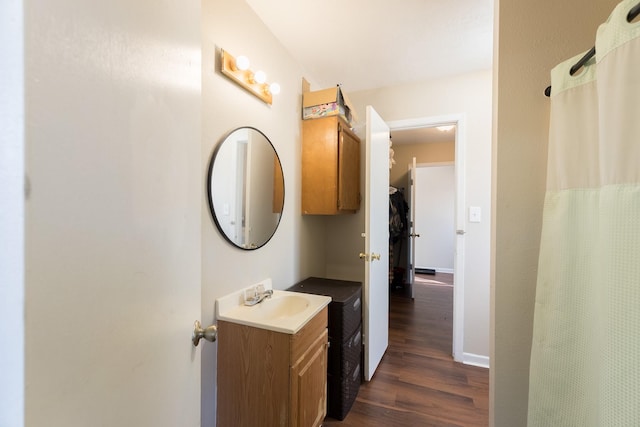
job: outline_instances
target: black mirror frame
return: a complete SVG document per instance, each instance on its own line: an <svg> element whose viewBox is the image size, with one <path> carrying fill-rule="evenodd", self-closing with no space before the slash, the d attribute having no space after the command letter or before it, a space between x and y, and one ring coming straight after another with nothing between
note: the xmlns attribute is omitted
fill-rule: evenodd
<svg viewBox="0 0 640 427"><path fill-rule="evenodd" d="M228 242L235 248L247 251L251 251L259 249L263 247L272 239L280 225L284 211L284 205L286 198L286 187L284 177L284 172L280 158L278 153L270 139L260 130L251 126L240 126L229 131L219 140L210 158L208 167L207 180L207 196L210 214L214 222L219 233ZM217 218L213 202L212 184L213 170L217 154L228 137L240 129L246 129L255 131L262 135L266 141L270 144L277 159L282 173L282 183L283 201L282 212L272 233L265 242L258 246L250 248L244 247L237 244L227 236Z"/></svg>

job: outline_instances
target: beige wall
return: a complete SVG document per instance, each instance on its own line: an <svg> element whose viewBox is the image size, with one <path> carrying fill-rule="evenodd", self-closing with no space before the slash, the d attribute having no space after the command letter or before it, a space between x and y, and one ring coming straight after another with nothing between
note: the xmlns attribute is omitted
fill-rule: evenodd
<svg viewBox="0 0 640 427"><path fill-rule="evenodd" d="M482 210L483 222L459 224L467 230L464 242L465 247L464 312L462 353L465 359L473 363L488 363L489 352L490 256L491 180L491 137L492 73L491 69L419 83L352 93L348 94L360 118L365 117L365 105L372 105L386 122L454 115L464 116L466 149L464 209L466 213L469 206L479 206ZM338 252L328 252L327 263L331 264L331 257ZM338 249L337 241L334 245Z"/></svg>
<svg viewBox="0 0 640 427"><path fill-rule="evenodd" d="M602 0L597 2L544 0L536 2L522 0L508 1L496 0L497 54L494 59L497 83L494 87L494 158L493 179L494 201L492 296L491 405L492 426L501 427L526 426L529 364L541 217L545 183L549 101L542 93L549 84L549 71L558 62L589 49L594 43L597 26L604 21L618 0Z"/></svg>
<svg viewBox="0 0 640 427"><path fill-rule="evenodd" d="M390 184L398 188L407 187L408 177L408 165L412 163L412 158L415 157L418 164L423 163L430 163L453 162L455 159L455 140L450 142L397 144L393 144L395 164L390 171Z"/></svg>
<svg viewBox="0 0 640 427"><path fill-rule="evenodd" d="M300 118L302 70L289 55L245 2L233 0L214 0L202 3L202 98L203 102L202 139L202 175L204 179L212 152L224 134L238 126L252 126L258 128L271 140L281 159L285 183L285 203L280 225L270 242L264 247L254 251L244 251L231 246L217 231L205 201L202 212L202 324L214 323L214 305L215 299L250 285L268 276L273 279L274 288L283 289L308 276L324 274L324 219L311 216L302 216L300 205L300 137L301 133ZM282 87L281 93L274 97L273 105L269 106L244 90L216 71L216 48L223 48L234 55L246 54L255 66L265 70L270 82L277 81ZM212 425L215 416L216 382L216 357L215 346L202 346L202 395L203 425Z"/></svg>

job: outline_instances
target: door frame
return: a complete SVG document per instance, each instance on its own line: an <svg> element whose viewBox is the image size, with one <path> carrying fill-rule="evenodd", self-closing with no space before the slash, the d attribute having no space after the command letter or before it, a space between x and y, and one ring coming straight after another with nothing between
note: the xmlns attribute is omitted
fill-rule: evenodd
<svg viewBox="0 0 640 427"><path fill-rule="evenodd" d="M465 210L466 146L466 117L465 113L422 117L419 118L389 121L387 123L391 131L405 130L428 127L433 127L452 124L456 126L455 145L455 187L456 191L455 198L455 227L456 231L455 248L454 273L452 354L455 361L463 363L464 357L463 345L464 341L464 323L465 243L464 235L466 231Z"/></svg>
<svg viewBox="0 0 640 427"><path fill-rule="evenodd" d="M25 412L25 232L25 208L29 181L25 178L25 161L26 143L25 130L25 104L24 41L25 27L22 1L10 1L2 4L0 18L0 67L4 72L0 100L0 196L3 206L0 210L0 281L0 343L3 351L0 360L0 425L24 426Z"/></svg>

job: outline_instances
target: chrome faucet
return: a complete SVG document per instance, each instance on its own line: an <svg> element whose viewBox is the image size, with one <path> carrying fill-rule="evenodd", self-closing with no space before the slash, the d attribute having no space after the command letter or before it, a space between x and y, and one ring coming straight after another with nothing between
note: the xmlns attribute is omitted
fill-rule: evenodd
<svg viewBox="0 0 640 427"><path fill-rule="evenodd" d="M245 290L244 295L244 305L249 306L253 306L263 301L264 299L269 298L273 295L273 290L269 289L265 290L264 286L261 284Z"/></svg>

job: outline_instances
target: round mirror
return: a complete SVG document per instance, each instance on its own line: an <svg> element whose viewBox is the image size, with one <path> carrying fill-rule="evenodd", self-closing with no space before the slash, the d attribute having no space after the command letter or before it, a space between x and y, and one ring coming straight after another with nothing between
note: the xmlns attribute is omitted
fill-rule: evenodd
<svg viewBox="0 0 640 427"><path fill-rule="evenodd" d="M209 206L215 223L221 234L232 244L242 249L251 250L264 246L274 234L280 221L284 204L284 180L280 160L271 142L261 131L251 127L243 127L234 130L219 142L210 162L208 176L208 190Z"/></svg>

